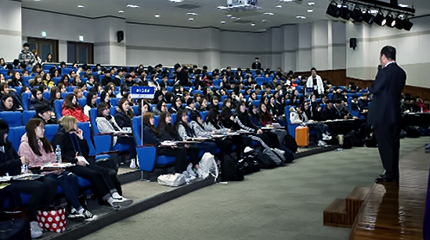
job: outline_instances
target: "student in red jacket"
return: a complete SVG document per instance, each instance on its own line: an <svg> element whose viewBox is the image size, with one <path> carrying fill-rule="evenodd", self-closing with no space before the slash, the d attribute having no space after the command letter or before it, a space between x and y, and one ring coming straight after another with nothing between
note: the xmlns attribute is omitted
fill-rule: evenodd
<svg viewBox="0 0 430 240"><path fill-rule="evenodd" d="M62 115L65 116L72 116L76 118L79 122L87 122L90 120L89 119L83 112L82 108L79 104L77 100L76 95L72 94L70 94L66 96L66 97L62 107Z"/></svg>

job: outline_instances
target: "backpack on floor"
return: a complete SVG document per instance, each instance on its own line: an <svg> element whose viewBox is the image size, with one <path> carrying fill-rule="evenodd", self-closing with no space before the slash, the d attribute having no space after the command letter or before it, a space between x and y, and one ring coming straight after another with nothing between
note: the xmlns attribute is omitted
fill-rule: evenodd
<svg viewBox="0 0 430 240"><path fill-rule="evenodd" d="M263 154L263 152L258 149L256 149L253 154L256 161L260 163L259 164L260 168L265 169L270 169L274 168L278 166L272 159Z"/></svg>
<svg viewBox="0 0 430 240"><path fill-rule="evenodd" d="M246 147L244 151L244 158L240 159L238 162L242 171L244 175L260 171L260 166L259 162L255 159L254 153L256 150L249 147Z"/></svg>
<svg viewBox="0 0 430 240"><path fill-rule="evenodd" d="M222 166L221 177L223 181L240 181L244 180L244 176L240 165L237 160L228 154L225 154L224 159L223 163L222 161Z"/></svg>
<svg viewBox="0 0 430 240"><path fill-rule="evenodd" d="M287 147L290 150L294 153L296 153L297 152L298 146L294 137L293 137L289 134L287 134L284 138L282 142L281 142L283 146Z"/></svg>
<svg viewBox="0 0 430 240"><path fill-rule="evenodd" d="M262 153L263 153L264 157L269 159L272 161L278 166L284 163L285 159L284 154L285 152L282 150L275 148L268 148L264 149Z"/></svg>
<svg viewBox="0 0 430 240"><path fill-rule="evenodd" d="M411 126L408 126L404 127L405 132L406 131L408 139L409 138L417 138L421 136L420 131L416 128L418 127Z"/></svg>

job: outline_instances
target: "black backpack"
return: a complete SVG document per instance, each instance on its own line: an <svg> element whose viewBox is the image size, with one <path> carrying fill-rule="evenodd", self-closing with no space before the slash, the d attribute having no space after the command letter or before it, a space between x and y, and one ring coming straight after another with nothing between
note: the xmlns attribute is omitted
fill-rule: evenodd
<svg viewBox="0 0 430 240"><path fill-rule="evenodd" d="M256 149L253 154L254 154L254 156L255 160L259 162L259 166L263 169L270 169L274 168L278 166L271 158L265 156L260 149Z"/></svg>
<svg viewBox="0 0 430 240"><path fill-rule="evenodd" d="M244 158L239 160L238 162L242 171L242 172L244 175L260 171L260 166L259 162L255 159L253 154L252 153L250 154L247 153L247 154Z"/></svg>
<svg viewBox="0 0 430 240"><path fill-rule="evenodd" d="M286 147L294 153L297 152L298 147L296 141L294 137L293 137L289 134L287 134L284 138L283 143L282 141L282 145Z"/></svg>
<svg viewBox="0 0 430 240"><path fill-rule="evenodd" d="M244 180L244 177L243 172L241 166L236 159L231 156L228 154L226 154L222 163L222 166L221 177L223 181L240 181Z"/></svg>

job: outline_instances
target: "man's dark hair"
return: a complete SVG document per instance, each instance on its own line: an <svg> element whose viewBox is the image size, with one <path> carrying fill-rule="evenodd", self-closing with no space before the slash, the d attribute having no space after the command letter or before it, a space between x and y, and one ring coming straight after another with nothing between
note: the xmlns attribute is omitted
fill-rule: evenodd
<svg viewBox="0 0 430 240"><path fill-rule="evenodd" d="M394 60L395 62L396 58L396 49L394 47L390 46L386 46L381 49L381 56L384 55L385 55L386 58L390 60Z"/></svg>
<svg viewBox="0 0 430 240"><path fill-rule="evenodd" d="M312 67L311 69L311 73L313 70L317 71L315 67Z"/></svg>

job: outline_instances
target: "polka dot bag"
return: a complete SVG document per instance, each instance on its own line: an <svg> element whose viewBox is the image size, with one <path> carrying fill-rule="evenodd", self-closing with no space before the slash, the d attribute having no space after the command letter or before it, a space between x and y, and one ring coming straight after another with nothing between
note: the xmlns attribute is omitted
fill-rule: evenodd
<svg viewBox="0 0 430 240"><path fill-rule="evenodd" d="M58 208L60 209L44 210L38 210L37 213L37 221L40 227L49 231L54 232L60 233L65 231L66 229L66 220L65 209L63 208Z"/></svg>

